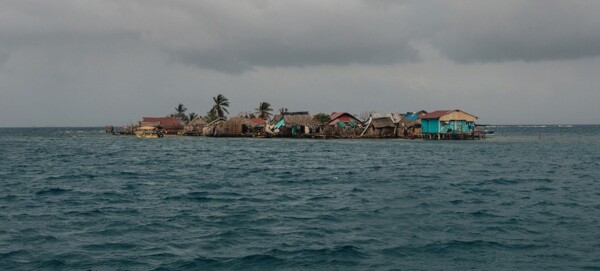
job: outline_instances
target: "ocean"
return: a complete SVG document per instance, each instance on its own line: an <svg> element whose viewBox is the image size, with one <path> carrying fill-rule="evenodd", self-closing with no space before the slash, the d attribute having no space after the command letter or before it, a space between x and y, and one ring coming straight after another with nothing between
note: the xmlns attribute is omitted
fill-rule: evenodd
<svg viewBox="0 0 600 271"><path fill-rule="evenodd" d="M0 270L543 270L600 270L600 126L549 126L498 126L494 138L473 141L375 140L337 140L171 137L148 139L104 134L103 128L0 128Z"/></svg>

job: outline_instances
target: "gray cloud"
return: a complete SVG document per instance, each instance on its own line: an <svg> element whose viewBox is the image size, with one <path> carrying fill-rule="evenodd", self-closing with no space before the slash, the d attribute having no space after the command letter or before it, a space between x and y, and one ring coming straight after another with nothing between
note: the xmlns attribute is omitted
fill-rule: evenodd
<svg viewBox="0 0 600 271"><path fill-rule="evenodd" d="M110 35L135 35L171 55L173 59L189 65L231 73L240 73L256 67L300 67L326 65L342 66L351 64L388 65L419 61L421 53L412 45L416 42L432 43L444 56L461 63L487 62L560 60L600 56L600 18L594 12L600 9L600 2L584 1L568 2L555 0L545 1L386 1L272 1L264 0L237 2L226 2L173 0L168 2L131 0L99 2L92 6L77 5L70 1L64 1L62 10L48 4L34 4L9 0L7 21L0 29L3 39L0 46L22 41L32 43L58 42L71 43L76 39L96 39L100 42L112 39Z"/></svg>
<svg viewBox="0 0 600 271"><path fill-rule="evenodd" d="M408 61L418 61L418 51L410 46L385 47L376 49L355 47L345 48L313 48L308 43L306 47L296 46L275 46L266 44L245 49L243 45L230 48L222 48L206 50L182 50L171 52L172 56L184 63L204 68L213 69L230 73L241 73L257 66L266 67L301 67L323 65L341 65L358 64L381 65L390 65Z"/></svg>
<svg viewBox="0 0 600 271"><path fill-rule="evenodd" d="M246 7L253 16L242 16L229 9L212 8L218 15L217 23L209 26L199 23L208 41L193 40L181 43L165 44L164 48L177 60L200 67L227 72L238 73L257 67L300 67L324 65L332 65L341 66L353 64L386 65L419 60L419 52L411 46L411 37L413 30L407 27L409 18L407 9L403 5L393 7L366 5L359 1L337 2L322 5L313 3L301 2L289 5L282 5L274 1L270 2L264 1L262 5ZM203 6L196 9L203 10Z"/></svg>
<svg viewBox="0 0 600 271"><path fill-rule="evenodd" d="M464 2L460 1L448 6L451 15L443 28L431 38L433 44L452 60L463 63L482 62L525 61L564 60L600 56L600 17L596 15L600 7L600 1L552 1L490 1Z"/></svg>
<svg viewBox="0 0 600 271"><path fill-rule="evenodd" d="M297 67L321 65L336 65L340 66L352 64L386 65L418 61L420 57L419 51L411 45L415 42L429 42L445 56L459 63L488 62L563 60L600 56L600 18L594 12L600 9L600 2L569 2L552 0L548 1L464 1L444 2L404 1L400 2L380 1L365 1L333 2L321 5L301 4L285 5L263 0L259 8L246 7L247 15L241 16L228 8L211 7L211 18L218 18L204 30L211 42L176 43L165 45L175 58L187 64L228 72L242 72L257 66L268 67ZM204 10L204 6L196 6L196 10Z"/></svg>
<svg viewBox="0 0 600 271"><path fill-rule="evenodd" d="M211 97L223 92L232 102L231 112L252 110L261 101L270 101L273 106L315 112L348 110L357 113L368 110L401 111L458 107L480 116L486 122L576 122L597 123L598 107L593 103L599 99L597 70L600 66L600 19L595 14L600 8L600 1L427 1L353 0L309 1L259 0L251 1L133 0L78 1L74 0L42 1L5 0L0 15L0 126L117 124L136 120L143 115L166 115L178 102L184 102L191 111L205 113L211 105Z"/></svg>
<svg viewBox="0 0 600 271"><path fill-rule="evenodd" d="M0 49L0 67L1 67L7 62L9 57L9 53L7 51Z"/></svg>

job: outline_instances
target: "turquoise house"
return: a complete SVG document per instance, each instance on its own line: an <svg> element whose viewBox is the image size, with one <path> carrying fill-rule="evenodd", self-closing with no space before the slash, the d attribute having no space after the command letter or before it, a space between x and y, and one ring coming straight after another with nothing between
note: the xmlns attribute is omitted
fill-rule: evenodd
<svg viewBox="0 0 600 271"><path fill-rule="evenodd" d="M478 118L475 116L459 110L438 110L422 116L421 118L422 134L461 134L470 133L475 130L475 123Z"/></svg>

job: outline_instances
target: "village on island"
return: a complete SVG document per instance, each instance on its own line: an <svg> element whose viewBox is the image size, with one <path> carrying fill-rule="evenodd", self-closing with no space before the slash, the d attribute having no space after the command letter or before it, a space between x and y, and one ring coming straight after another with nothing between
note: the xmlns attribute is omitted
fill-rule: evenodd
<svg viewBox="0 0 600 271"><path fill-rule="evenodd" d="M389 138L455 140L465 140L484 139L494 134L493 130L487 130L485 125L476 124L478 117L458 109L446 110L437 110L429 112L422 110L415 112L379 114L374 112L367 112L357 115L346 112L334 112L330 114L320 113L312 116L308 111L290 112L284 107L275 112L267 102L261 102L253 112L241 113L233 117L227 117L229 104L229 100L224 96L220 94L213 98L214 104L205 116L194 113L186 114L187 108L181 103L175 108L175 112L167 116L161 117L145 117L136 124L131 124L118 128L111 126L105 126L106 132L118 135L134 135L140 138L157 138L174 135L185 136L234 137L260 137L269 138L274 137L330 139Z"/></svg>

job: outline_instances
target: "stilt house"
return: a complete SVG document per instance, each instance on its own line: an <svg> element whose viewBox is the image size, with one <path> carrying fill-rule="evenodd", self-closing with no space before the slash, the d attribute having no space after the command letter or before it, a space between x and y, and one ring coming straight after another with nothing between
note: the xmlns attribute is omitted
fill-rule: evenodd
<svg viewBox="0 0 600 271"><path fill-rule="evenodd" d="M465 134L474 132L477 117L457 109L455 110L438 110L421 116L422 134Z"/></svg>

